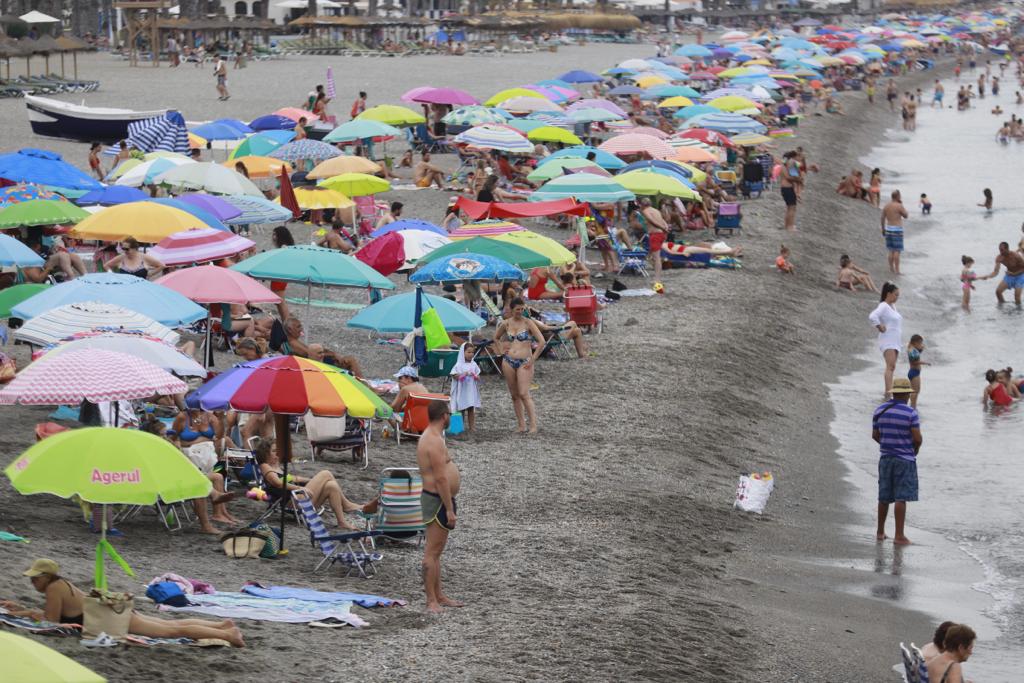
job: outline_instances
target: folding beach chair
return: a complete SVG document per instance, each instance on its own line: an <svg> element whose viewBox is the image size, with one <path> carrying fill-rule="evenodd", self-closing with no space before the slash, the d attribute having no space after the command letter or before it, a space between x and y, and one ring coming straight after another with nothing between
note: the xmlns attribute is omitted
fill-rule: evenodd
<svg viewBox="0 0 1024 683"><path fill-rule="evenodd" d="M357 232L361 236L369 235L374 230L377 221L383 213L372 196L359 196L351 199L356 205L358 220Z"/></svg>
<svg viewBox="0 0 1024 683"><path fill-rule="evenodd" d="M380 532L384 538L401 542L411 542L415 540L418 546L422 541L425 530L421 505L422 481L418 468L387 468L382 471L378 487L379 503L377 511L373 513L361 513L366 521L366 529ZM370 542L376 547L374 539Z"/></svg>
<svg viewBox="0 0 1024 683"><path fill-rule="evenodd" d="M298 489L291 492L291 497L297 510L301 513L303 522L310 532L310 544L319 548L324 556L313 570L318 571L322 566L338 563L346 568L346 577L356 573L364 579L377 573L376 565L384 556L367 548L366 541L382 534L378 531L359 531L336 534L332 534L327 530L319 513L315 510L312 502L305 490Z"/></svg>
<svg viewBox="0 0 1024 683"><path fill-rule="evenodd" d="M224 467L225 489L234 484L245 486L253 485L259 477L259 466L254 454L253 443L259 441L259 437L254 436L249 439L249 448L223 448L223 459Z"/></svg>
<svg viewBox="0 0 1024 683"><path fill-rule="evenodd" d="M735 194L738 180L735 172L731 170L722 170L714 173L715 180L721 187L724 191L730 194Z"/></svg>
<svg viewBox="0 0 1024 683"><path fill-rule="evenodd" d="M419 374L420 378L442 378L441 391L444 392L448 386L451 378L450 374L453 367L458 363L460 350L442 349L435 349L427 352L427 359L425 364L418 367Z"/></svg>
<svg viewBox="0 0 1024 683"><path fill-rule="evenodd" d="M599 332L601 328L601 318L596 294L593 287L580 286L567 287L564 293L564 299L566 312L569 318L581 328L593 328Z"/></svg>
<svg viewBox="0 0 1024 683"><path fill-rule="evenodd" d="M756 193L758 199L764 190L764 171L763 166L756 160L745 163L743 167L743 176L741 186L741 193L745 198L749 198Z"/></svg>
<svg viewBox="0 0 1024 683"><path fill-rule="evenodd" d="M718 208L718 212L716 217L715 234L718 235L724 231L729 231L730 234L741 231L741 225L742 217L739 203L721 203Z"/></svg>
<svg viewBox="0 0 1024 683"><path fill-rule="evenodd" d="M908 648L902 643L900 643L900 649L901 659L904 668L903 675L905 683L920 683L919 671L915 664L914 657Z"/></svg>
<svg viewBox="0 0 1024 683"><path fill-rule="evenodd" d="M650 276L647 270L647 260L649 255L648 242L646 234L642 241L632 248L627 248L622 244L613 238L613 243L615 246L619 261L620 266L617 274L634 273L646 278Z"/></svg>
<svg viewBox="0 0 1024 683"><path fill-rule="evenodd" d="M369 427L367 421L346 416L340 417L322 417L307 413L303 419L314 462L316 456L324 451L350 451L353 462L363 461L363 470L368 466Z"/></svg>
<svg viewBox="0 0 1024 683"><path fill-rule="evenodd" d="M495 352L495 343L493 339L483 339L481 340L473 341L474 349L472 360L478 364L482 372L492 371L501 375L501 356Z"/></svg>
<svg viewBox="0 0 1024 683"><path fill-rule="evenodd" d="M450 396L442 394L410 394L406 402L401 422L395 432L396 440L399 444L402 436L418 438L430 423L427 411L428 405L433 401L439 401L450 402Z"/></svg>
<svg viewBox="0 0 1024 683"><path fill-rule="evenodd" d="M422 123L415 126L414 131L414 145L420 152L445 153L450 151L447 141L433 136L430 132L426 124Z"/></svg>
<svg viewBox="0 0 1024 683"><path fill-rule="evenodd" d="M546 356L559 360L568 360L572 358L574 354L569 345L568 341L563 335L563 329L557 329L551 336L546 338L544 348L541 353L541 357Z"/></svg>

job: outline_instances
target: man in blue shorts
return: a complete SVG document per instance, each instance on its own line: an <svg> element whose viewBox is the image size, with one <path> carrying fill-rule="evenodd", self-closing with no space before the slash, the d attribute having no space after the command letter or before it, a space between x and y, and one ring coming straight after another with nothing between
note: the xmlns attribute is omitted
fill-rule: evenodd
<svg viewBox="0 0 1024 683"><path fill-rule="evenodd" d="M904 248L904 219L908 218L908 213L902 203L900 191L896 190L891 193L891 201L882 208L881 217L881 229L888 254L888 262L890 273L900 275L900 256Z"/></svg>
<svg viewBox="0 0 1024 683"><path fill-rule="evenodd" d="M1022 302L1022 292L1024 292L1024 258L1019 251L1010 250L1008 242L1000 242L999 247L999 253L996 258L993 272L978 279L990 279L998 276L1002 266L1006 266L1006 274L997 287L995 293L999 304L1006 303L1002 295L1009 289L1013 289L1015 303L1019 306Z"/></svg>
<svg viewBox="0 0 1024 683"><path fill-rule="evenodd" d="M874 411L872 422L872 437L880 446L880 459L878 469L878 520L876 537L878 541L886 540L885 525L890 504L895 503L895 532L894 543L900 545L911 544L905 533L906 503L918 501L918 482L916 457L923 442L918 413L906 403L914 392L909 379L898 378L893 381L891 400L885 402Z"/></svg>

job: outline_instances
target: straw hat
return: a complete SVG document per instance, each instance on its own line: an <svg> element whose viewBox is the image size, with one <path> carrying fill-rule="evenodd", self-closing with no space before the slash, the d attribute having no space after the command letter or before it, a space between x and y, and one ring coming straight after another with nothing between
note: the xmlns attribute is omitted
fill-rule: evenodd
<svg viewBox="0 0 1024 683"><path fill-rule="evenodd" d="M893 382L891 393L894 395L901 394L911 394L915 393L912 387L910 380L906 378L896 378Z"/></svg>

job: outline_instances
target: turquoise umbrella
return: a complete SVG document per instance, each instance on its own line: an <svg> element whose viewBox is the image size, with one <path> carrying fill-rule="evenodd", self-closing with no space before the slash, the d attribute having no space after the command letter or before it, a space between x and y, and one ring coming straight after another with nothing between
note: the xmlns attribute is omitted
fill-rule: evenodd
<svg viewBox="0 0 1024 683"><path fill-rule="evenodd" d="M607 170L617 170L622 168L627 164L614 155L591 146L580 145L563 149L550 155L539 162L540 165L544 164L553 159L569 157L587 158L589 153L594 153L594 163L599 166Z"/></svg>
<svg viewBox="0 0 1024 683"><path fill-rule="evenodd" d="M712 106L704 104L696 104L690 106L684 107L678 110L673 116L673 118L683 119L687 119L706 114L711 114L719 112L720 110Z"/></svg>
<svg viewBox="0 0 1024 683"><path fill-rule="evenodd" d="M539 120L523 119L515 119L505 124L523 133L529 133L530 131L549 125L544 122Z"/></svg>
<svg viewBox="0 0 1024 683"><path fill-rule="evenodd" d="M699 97L700 93L692 87L679 85L666 84L652 87L642 92L641 98L651 100L679 96L695 99Z"/></svg>
<svg viewBox="0 0 1024 683"><path fill-rule="evenodd" d="M367 139L403 137L402 131L390 125L369 119L356 119L340 125L325 136L322 141L329 143L338 142L346 142Z"/></svg>
<svg viewBox="0 0 1024 683"><path fill-rule="evenodd" d="M572 198L582 202L604 203L635 200L635 195L611 178L606 178L588 173L576 173L570 175L554 178L530 195L530 201L545 201Z"/></svg>
<svg viewBox="0 0 1024 683"><path fill-rule="evenodd" d="M473 126L491 123L498 124L505 123L509 117L505 115L497 109L476 105L458 108L445 115L442 120L445 124L455 126Z"/></svg>
<svg viewBox="0 0 1024 683"><path fill-rule="evenodd" d="M262 133L258 133L250 136L244 140L234 149L229 157L231 159L249 155L254 156L265 156L288 142L294 137L294 133L290 131L283 131L289 138L281 140L280 136L273 136Z"/></svg>
<svg viewBox="0 0 1024 683"><path fill-rule="evenodd" d="M313 246L299 245L275 249L255 255L231 267L232 269L258 279L265 279L313 285L385 289L394 289L395 285L379 273L355 258L332 249Z"/></svg>
<svg viewBox="0 0 1024 683"><path fill-rule="evenodd" d="M402 334L415 330L416 304L417 292L408 292L400 295L388 297L364 309L351 318L347 323L349 327L372 330L379 333ZM480 328L486 323L480 316L458 303L441 297L423 294L427 307L436 308L445 329L450 332L469 332Z"/></svg>

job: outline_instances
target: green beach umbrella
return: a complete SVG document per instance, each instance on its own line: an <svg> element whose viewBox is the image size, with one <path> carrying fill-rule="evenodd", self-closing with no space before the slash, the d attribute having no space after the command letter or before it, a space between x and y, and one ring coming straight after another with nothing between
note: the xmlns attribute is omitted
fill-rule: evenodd
<svg viewBox="0 0 1024 683"><path fill-rule="evenodd" d="M467 253L481 254L499 259L525 269L552 265L551 258L527 248L513 244L486 237L474 237L467 239L455 241L433 251L418 261L417 266L454 254Z"/></svg>
<svg viewBox="0 0 1024 683"><path fill-rule="evenodd" d="M60 224L77 223L91 214L69 202L60 200L36 199L12 204L0 211L0 228L27 226L53 225Z"/></svg>
<svg viewBox="0 0 1024 683"><path fill-rule="evenodd" d="M567 175L570 173L583 171L605 177L610 177L610 173L603 169L593 161L579 157L561 157L539 165L526 177L531 182L542 182ZM569 173L564 169L570 169Z"/></svg>
<svg viewBox="0 0 1024 683"><path fill-rule="evenodd" d="M575 173L570 175L554 178L530 195L530 201L544 201L573 198L580 202L611 203L622 201L630 201L635 199L635 194L617 181L618 177L613 178L600 176L589 173Z"/></svg>
<svg viewBox="0 0 1024 683"><path fill-rule="evenodd" d="M5 679L22 683L105 683L107 679L60 653L34 640L5 631L0 633L0 657L4 662Z"/></svg>
<svg viewBox="0 0 1024 683"><path fill-rule="evenodd" d="M368 120L375 121L392 126L404 126L425 123L426 119L423 115L404 106L383 104L367 109L357 116L355 120Z"/></svg>
<svg viewBox="0 0 1024 683"><path fill-rule="evenodd" d="M403 136L402 131L395 127L372 119L356 119L340 125L325 136L322 141L330 143L337 142L345 142L368 139L377 140Z"/></svg>
<svg viewBox="0 0 1024 683"><path fill-rule="evenodd" d="M7 318L11 316L11 309L26 300L34 296L44 290L51 286L43 283L38 284L32 283L24 283L0 290L0 318Z"/></svg>
<svg viewBox="0 0 1024 683"><path fill-rule="evenodd" d="M95 504L155 505L159 499L168 504L208 496L211 490L211 483L180 450L164 439L143 431L106 427L92 427L62 432L37 443L16 458L4 471L13 486L22 495L45 493L65 498L77 496L84 501ZM104 513L102 535L96 550L96 586L102 589L107 586L103 563L104 555L110 556L132 577L133 572L106 539L106 517Z"/></svg>
<svg viewBox="0 0 1024 683"><path fill-rule="evenodd" d="M660 195L692 200L698 200L699 196L697 192L689 188L679 181L666 175L647 170L634 170L614 176L614 180L628 190L638 195Z"/></svg>
<svg viewBox="0 0 1024 683"><path fill-rule="evenodd" d="M441 119L445 124L455 126L474 126L486 124L504 124L509 118L491 108L478 105L472 105L452 110ZM513 121L523 121L519 119Z"/></svg>
<svg viewBox="0 0 1024 683"><path fill-rule="evenodd" d="M231 269L258 279L267 279L311 285L385 289L395 289L394 284L362 261L333 249L323 247L296 245L271 250L258 254L233 265Z"/></svg>
<svg viewBox="0 0 1024 683"><path fill-rule="evenodd" d="M276 140L268 136L258 134L254 134L241 141L237 147L232 151L228 158L233 159L246 156L266 156L286 143L284 141Z"/></svg>
<svg viewBox="0 0 1024 683"><path fill-rule="evenodd" d="M365 196L387 191L391 188L390 183L386 180L372 175L360 173L346 173L317 182L319 186L340 192L348 197Z"/></svg>
<svg viewBox="0 0 1024 683"><path fill-rule="evenodd" d="M583 141L573 133L565 129L553 126L546 125L527 132L527 137L530 141L537 142L555 142L570 145L582 145Z"/></svg>
<svg viewBox="0 0 1024 683"><path fill-rule="evenodd" d="M524 133L528 133L533 130L548 127L543 121L530 119L514 119L507 122L506 125Z"/></svg>

